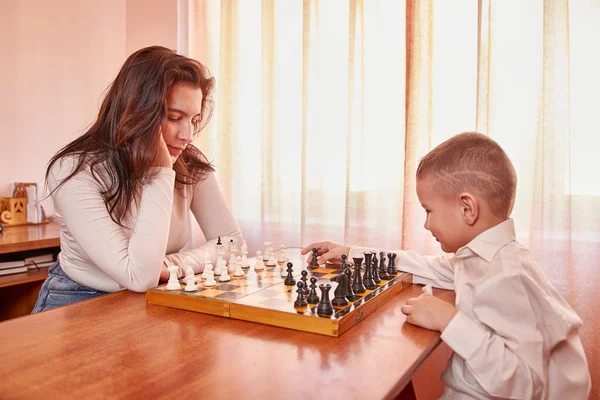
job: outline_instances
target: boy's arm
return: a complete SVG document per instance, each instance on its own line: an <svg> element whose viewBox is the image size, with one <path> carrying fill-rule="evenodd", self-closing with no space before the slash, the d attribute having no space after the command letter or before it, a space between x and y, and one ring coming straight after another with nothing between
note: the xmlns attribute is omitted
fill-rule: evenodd
<svg viewBox="0 0 600 400"><path fill-rule="evenodd" d="M549 356L544 354L543 339L538 327L541 323L533 310L526 290L519 275L507 276L500 274L484 283L479 287L473 300L473 310L476 320L459 310L441 334L442 340L451 347L454 352L464 359L466 365L478 383L490 397L521 399L535 398L544 389L545 364Z"/></svg>
<svg viewBox="0 0 600 400"><path fill-rule="evenodd" d="M422 256L412 250L405 251L399 250L392 251L383 249L379 250L374 248L358 247L354 246L350 248L349 257L364 257L363 252L367 251L376 252L379 258L379 252L383 251L387 254L392 252L397 254L396 263L396 267L400 270L414 274L413 283L430 284L438 288L454 290L454 270L447 255L433 256Z"/></svg>

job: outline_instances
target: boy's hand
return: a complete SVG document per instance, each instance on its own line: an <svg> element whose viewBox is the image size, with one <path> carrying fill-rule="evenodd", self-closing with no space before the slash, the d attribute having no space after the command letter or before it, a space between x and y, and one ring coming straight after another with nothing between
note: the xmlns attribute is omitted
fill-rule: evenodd
<svg viewBox="0 0 600 400"><path fill-rule="evenodd" d="M453 305L430 294L425 293L415 298L409 298L406 303L401 307L401 311L407 316L407 322L425 328L442 332L452 319L457 312L457 310Z"/></svg>
<svg viewBox="0 0 600 400"><path fill-rule="evenodd" d="M340 262L342 253L343 254L349 255L350 247L348 246L344 246L331 242L315 242L304 248L301 252L302 256L312 251L313 247L317 249L318 260L319 264L323 264L328 261Z"/></svg>

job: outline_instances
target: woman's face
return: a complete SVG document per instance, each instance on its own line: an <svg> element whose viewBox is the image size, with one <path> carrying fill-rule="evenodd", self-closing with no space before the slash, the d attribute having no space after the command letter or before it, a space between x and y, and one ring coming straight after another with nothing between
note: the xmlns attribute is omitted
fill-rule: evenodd
<svg viewBox="0 0 600 400"><path fill-rule="evenodd" d="M186 147L193 141L194 135L199 129L201 121L202 100L203 96L200 88L195 88L187 84L183 83L174 85L170 91L167 98L167 116L161 125L162 134L170 153L174 163Z"/></svg>

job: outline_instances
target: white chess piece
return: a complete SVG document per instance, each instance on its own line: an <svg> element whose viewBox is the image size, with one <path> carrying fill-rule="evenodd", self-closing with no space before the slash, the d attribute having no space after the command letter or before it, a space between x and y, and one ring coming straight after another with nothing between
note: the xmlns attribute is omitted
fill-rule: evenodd
<svg viewBox="0 0 600 400"><path fill-rule="evenodd" d="M184 279L183 279L185 283L188 283L190 280L195 283L197 282L194 271L191 265L187 264L189 265L186 265L185 272L186 273Z"/></svg>
<svg viewBox="0 0 600 400"><path fill-rule="evenodd" d="M217 256L214 270L214 274L217 276L220 275L223 267L224 259L225 248L223 244L221 243L221 239L219 236L217 244L215 246Z"/></svg>
<svg viewBox="0 0 600 400"><path fill-rule="evenodd" d="M249 268L249 262L247 257L248 251L247 245L245 240L244 239L241 250L242 256L241 255L242 268Z"/></svg>
<svg viewBox="0 0 600 400"><path fill-rule="evenodd" d="M262 253L259 249L256 253L256 263L254 266L254 270L256 271L260 271L265 269L264 263L263 260Z"/></svg>
<svg viewBox="0 0 600 400"><path fill-rule="evenodd" d="M218 254L217 257L216 264L214 268L214 275L217 276L221 275L224 265L224 261L221 255Z"/></svg>
<svg viewBox="0 0 600 400"><path fill-rule="evenodd" d="M233 276L236 277L246 276L242 268L241 256L237 256L236 259L236 267L234 273L233 271Z"/></svg>
<svg viewBox="0 0 600 400"><path fill-rule="evenodd" d="M192 276L188 278L187 283L184 289L184 291L189 292L193 292L198 290L197 286L196 286L194 277L192 274Z"/></svg>
<svg viewBox="0 0 600 400"><path fill-rule="evenodd" d="M432 294L432 285L430 284L425 285L422 289L422 291L423 293Z"/></svg>
<svg viewBox="0 0 600 400"><path fill-rule="evenodd" d="M266 263L267 266L276 266L277 262L275 257L273 248L271 247L268 248L269 254L268 259Z"/></svg>
<svg viewBox="0 0 600 400"><path fill-rule="evenodd" d="M211 269L207 275L207 278L205 282L204 283L205 286L208 287L216 286L217 283L214 278L214 273Z"/></svg>
<svg viewBox="0 0 600 400"><path fill-rule="evenodd" d="M265 251L263 254L263 261L268 261L270 253L269 249L272 243L273 242L264 242L265 247Z"/></svg>
<svg viewBox="0 0 600 400"><path fill-rule="evenodd" d="M170 272L168 283L166 289L169 290L180 290L181 286L177 277L177 273L179 268L177 265L172 265L168 267L169 274Z"/></svg>
<svg viewBox="0 0 600 400"><path fill-rule="evenodd" d="M208 279L209 273L212 273L213 277L214 275L213 267L212 263L209 262L204 264L204 270L201 276L204 280Z"/></svg>
<svg viewBox="0 0 600 400"><path fill-rule="evenodd" d="M234 252L231 252L229 256L228 266L228 270L231 274L232 273L235 271L236 267L236 256Z"/></svg>
<svg viewBox="0 0 600 400"><path fill-rule="evenodd" d="M285 245L283 244L281 244L279 252L279 257L277 261L282 264L286 262L287 262L288 259L286 255Z"/></svg>
<svg viewBox="0 0 600 400"><path fill-rule="evenodd" d="M204 256L203 263L205 264L209 263L212 264L212 258L209 251L207 250L204 251Z"/></svg>
<svg viewBox="0 0 600 400"><path fill-rule="evenodd" d="M219 278L219 282L226 282L231 280L230 276L229 276L227 268L223 268L221 274Z"/></svg>

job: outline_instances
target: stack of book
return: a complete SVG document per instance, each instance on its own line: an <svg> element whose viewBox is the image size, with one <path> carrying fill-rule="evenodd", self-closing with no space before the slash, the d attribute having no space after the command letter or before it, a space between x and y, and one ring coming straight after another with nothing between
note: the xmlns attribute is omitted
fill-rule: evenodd
<svg viewBox="0 0 600 400"><path fill-rule="evenodd" d="M44 254L40 255L26 258L22 260L0 262L0 275L6 275L18 273L27 272L27 270L34 269L46 268L53 265L55 262L55 258L53 254Z"/></svg>

